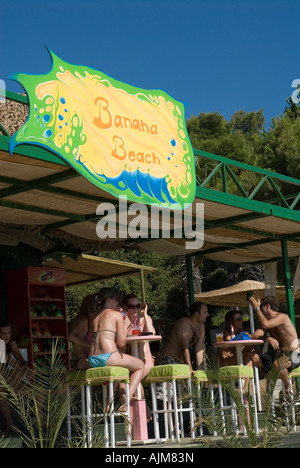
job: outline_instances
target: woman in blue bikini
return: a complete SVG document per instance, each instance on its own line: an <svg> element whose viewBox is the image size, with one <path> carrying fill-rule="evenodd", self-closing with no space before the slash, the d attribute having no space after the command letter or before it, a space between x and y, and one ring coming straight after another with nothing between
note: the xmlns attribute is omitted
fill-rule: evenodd
<svg viewBox="0 0 300 468"><path fill-rule="evenodd" d="M130 375L129 395L131 400L144 375L144 363L139 359L129 355L122 353L118 350L124 348L127 338L127 331L131 324L128 317L123 318L119 310L119 300L117 291L111 288L102 288L95 296L94 305L95 313L90 321L90 328L93 338L89 352L88 363L93 367L118 366L128 368Z"/></svg>

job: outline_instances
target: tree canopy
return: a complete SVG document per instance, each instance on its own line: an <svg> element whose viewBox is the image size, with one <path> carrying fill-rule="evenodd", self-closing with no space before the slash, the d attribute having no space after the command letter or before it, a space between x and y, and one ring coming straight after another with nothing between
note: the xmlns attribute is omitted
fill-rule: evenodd
<svg viewBox="0 0 300 468"><path fill-rule="evenodd" d="M266 130L264 121L263 110L247 112L243 110L236 111L228 122L219 112L209 113L201 113L197 116L193 116L186 122L192 145L196 148L211 153L255 166L260 167L292 177L300 178L300 107L288 97L286 107L283 113L273 118Z"/></svg>

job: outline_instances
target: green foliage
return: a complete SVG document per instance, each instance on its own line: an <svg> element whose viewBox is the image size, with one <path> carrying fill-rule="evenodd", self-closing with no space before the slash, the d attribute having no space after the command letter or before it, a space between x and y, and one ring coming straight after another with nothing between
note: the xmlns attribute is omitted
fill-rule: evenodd
<svg viewBox="0 0 300 468"><path fill-rule="evenodd" d="M278 448L292 427L283 427L286 415L290 416L291 406L285 406L281 408L278 414L274 413L272 406L272 397L279 374L281 369L277 370L273 369L268 376L268 389L265 396L265 406L264 411L260 413L258 434L255 430L255 416L252 393L250 389L250 381L243 389L243 403L237 388L227 379L220 375L218 367L211 367L209 371L212 380L219 383L235 405L246 432L246 437L232 426L232 414L221 409L219 399L216 395L214 398L214 411L212 407L211 397L208 391L202 391L200 395L202 411L198 413L196 425L205 424L210 433L215 432L222 437L222 441L216 441L212 438L203 438L202 441L207 443L209 447L236 448Z"/></svg>
<svg viewBox="0 0 300 468"><path fill-rule="evenodd" d="M85 433L82 428L88 424L82 417L80 412L77 412L78 421L75 440L70 441L67 437L65 424L69 406L73 408L74 412L76 398L80 391L78 387L73 387L68 391L63 373L61 372L60 357L57 348L57 343L53 343L52 354L48 362L43 368L35 369L32 378L23 380L20 387L19 375L18 371L1 370L0 379L1 394L6 396L14 410L18 413L19 424L24 428L18 432L26 448L83 448L85 444ZM94 437L93 442L93 448L103 447L103 437ZM0 443L0 448L5 448L5 438ZM99 424L101 420L100 416L93 424ZM103 412L99 407L97 413Z"/></svg>
<svg viewBox="0 0 300 468"><path fill-rule="evenodd" d="M156 272L145 275L145 294L150 313L153 319L160 318L171 318L175 320L181 317L185 312L185 303L184 288L182 282L182 276L185 269L182 269L182 257L170 256L162 256L158 254L150 252L143 253L133 250L128 251L121 250L110 252L99 252L101 256L121 261L125 261L157 268ZM85 295L95 292L106 285L128 293L134 293L141 299L141 284L139 275L126 278L122 277L109 280L88 285L76 286L68 288L67 293L68 317L70 321L77 314L82 300Z"/></svg>
<svg viewBox="0 0 300 468"><path fill-rule="evenodd" d="M225 157L249 164L256 165L257 161L256 148L256 137L263 128L264 122L263 111L245 113L243 110L235 112L230 121L226 121L224 117L218 113L209 113L207 114L201 113L196 117L192 117L187 121L187 126L192 143L194 147L207 152Z"/></svg>
<svg viewBox="0 0 300 468"><path fill-rule="evenodd" d="M217 112L204 114L200 113L197 117L193 116L188 120L187 125L192 144L197 149L262 168L300 179L300 106L295 104L289 97L285 112L271 121L267 131L264 127L264 122L263 110L248 112L241 110L235 112L229 122ZM249 172L236 171L236 176L248 194L256 184L255 174L250 177ZM200 180L205 180L209 167L211 168L212 162L205 162L201 159L197 163L197 174ZM272 196L272 189L266 185L261 195L265 200ZM230 193L237 193L230 180ZM220 188L221 181L214 180L215 188Z"/></svg>

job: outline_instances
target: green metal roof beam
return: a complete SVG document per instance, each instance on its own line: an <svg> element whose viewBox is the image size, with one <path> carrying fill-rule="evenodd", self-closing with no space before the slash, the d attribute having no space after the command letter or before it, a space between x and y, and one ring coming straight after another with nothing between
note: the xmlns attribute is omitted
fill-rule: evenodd
<svg viewBox="0 0 300 468"><path fill-rule="evenodd" d="M99 221L99 216L96 215L96 213L91 213L93 214L83 215L81 219L67 219L54 223L49 224L44 227L42 231L42 233L44 233L50 230L58 229L63 227L68 226L82 222L91 221L95 220L96 221L94 222Z"/></svg>
<svg viewBox="0 0 300 468"><path fill-rule="evenodd" d="M0 129L4 134L5 136L9 136L9 134L7 130L5 128L1 123L0 121Z"/></svg>
<svg viewBox="0 0 300 468"><path fill-rule="evenodd" d="M299 192L295 199L293 203L291 204L290 209L294 209L295 208L297 204L300 199L300 190Z"/></svg>
<svg viewBox="0 0 300 468"><path fill-rule="evenodd" d="M193 148L195 155L203 157L207 159L229 164L240 169L248 170L262 175L266 175L285 182L299 186L300 186L300 180L289 176L287 176L264 169L260 168L244 163L210 153L200 150Z"/></svg>
<svg viewBox="0 0 300 468"><path fill-rule="evenodd" d="M203 256L208 255L214 253L221 252L225 250L230 250L241 249L252 246L271 243L274 242L274 239L259 239L257 240L251 241L243 243L235 244L223 244L219 247L216 247L193 253L193 255L198 256Z"/></svg>
<svg viewBox="0 0 300 468"><path fill-rule="evenodd" d="M247 195L244 189L241 185L236 177L227 163L226 165L226 169L228 172L231 178L240 192L241 192L241 195L245 197L246 199Z"/></svg>
<svg viewBox="0 0 300 468"><path fill-rule="evenodd" d="M197 181L200 186L205 187L210 181L213 177L220 169L222 165L222 163L221 163L215 167L203 182L200 181L199 176L196 176Z"/></svg>
<svg viewBox="0 0 300 468"><path fill-rule="evenodd" d="M217 220L205 220L205 224L207 229L209 229L221 227L225 226L230 228L231 225L248 221L256 219L258 219L266 217L267 215L260 213L252 213L251 211L251 213L239 215L223 219Z"/></svg>
<svg viewBox="0 0 300 468"><path fill-rule="evenodd" d="M17 102L21 102L21 103L29 105L29 103L27 95L23 95L13 92L6 90L5 93L6 100L7 99Z"/></svg>
<svg viewBox="0 0 300 468"><path fill-rule="evenodd" d="M27 144L29 145L18 145L14 150L14 154L15 154L32 158L68 167L69 165L57 156L50 152L40 147ZM9 153L9 148L10 136L0 135L0 150L4 151Z"/></svg>
<svg viewBox="0 0 300 468"><path fill-rule="evenodd" d="M15 183L13 187L10 187L0 190L0 198L8 197L13 195L19 193L36 189L41 189L49 184L51 184L74 178L78 174L72 169L68 169L64 171L56 174L50 175L40 178L28 181L24 181L18 180ZM4 178L2 178L2 181L5 181Z"/></svg>
<svg viewBox="0 0 300 468"><path fill-rule="evenodd" d="M74 219L80 221L85 221L84 216L57 210L52 210L52 209L35 206L24 204L19 203L6 200L0 200L0 206L16 209L24 211L40 213L59 217Z"/></svg>
<svg viewBox="0 0 300 468"><path fill-rule="evenodd" d="M300 212L295 210L287 209L287 208L269 204L265 202L247 199L226 193L200 187L196 187L196 195L199 199L203 199L217 203L219 203L247 210L255 211L259 213L263 213L270 216L277 216L286 219L293 220L299 222L300 220Z"/></svg>

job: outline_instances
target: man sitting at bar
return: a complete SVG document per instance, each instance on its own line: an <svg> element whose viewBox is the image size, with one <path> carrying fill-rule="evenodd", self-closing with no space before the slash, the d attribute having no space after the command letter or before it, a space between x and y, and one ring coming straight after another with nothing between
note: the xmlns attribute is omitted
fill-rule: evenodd
<svg viewBox="0 0 300 468"><path fill-rule="evenodd" d="M190 349L195 345L196 362L198 370L204 366L204 348L205 326L206 319L209 315L207 305L201 302L197 301L190 307L190 315L177 321L172 330L168 341L162 349L159 358L159 365L179 363L189 365L192 374L193 370L191 362Z"/></svg>
<svg viewBox="0 0 300 468"><path fill-rule="evenodd" d="M253 297L249 298L259 321L261 326L252 336L253 339L260 339L265 338L265 341L271 345L272 349L271 353L264 354L257 358L254 363L261 371L265 376L273 367L279 371L279 376L283 382L287 393L289 392L289 387L288 372L299 366L299 351L300 351L298 338L296 330L288 315L278 312L279 306L275 296L267 296L261 301ZM296 353L298 359L293 359Z"/></svg>

